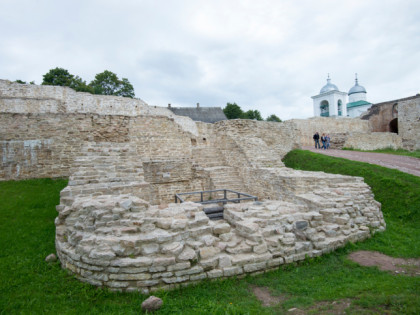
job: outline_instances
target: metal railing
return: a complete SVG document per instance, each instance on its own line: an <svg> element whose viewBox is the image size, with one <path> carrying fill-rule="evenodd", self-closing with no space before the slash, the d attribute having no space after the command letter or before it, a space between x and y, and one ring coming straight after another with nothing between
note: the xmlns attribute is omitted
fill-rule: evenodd
<svg viewBox="0 0 420 315"><path fill-rule="evenodd" d="M195 202L203 204L221 203L225 204L229 202L238 203L241 201L250 200L258 201L258 197L252 195L231 190L227 189L218 189L214 190L200 191L195 192L179 193L175 194L175 203L179 202L182 203L186 201L180 196L196 195L200 195L200 201L193 201ZM216 197L214 200L212 197L213 193L216 193L216 196L218 192L223 192L223 198ZM228 193L236 194L237 198L228 198ZM208 200L204 200L205 193L210 195Z"/></svg>

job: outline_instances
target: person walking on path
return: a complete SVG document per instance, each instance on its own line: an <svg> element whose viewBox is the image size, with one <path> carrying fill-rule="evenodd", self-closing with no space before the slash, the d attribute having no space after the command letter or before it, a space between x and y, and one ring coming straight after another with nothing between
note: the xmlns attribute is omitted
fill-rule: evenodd
<svg viewBox="0 0 420 315"><path fill-rule="evenodd" d="M321 137L322 147L322 149L326 149L326 137L324 132Z"/></svg>
<svg viewBox="0 0 420 315"><path fill-rule="evenodd" d="M315 144L315 149L318 149L316 148L320 149L319 137L319 133L317 132L316 132L313 137Z"/></svg>
<svg viewBox="0 0 420 315"><path fill-rule="evenodd" d="M330 147L330 137L328 133L326 136L326 149L329 149Z"/></svg>

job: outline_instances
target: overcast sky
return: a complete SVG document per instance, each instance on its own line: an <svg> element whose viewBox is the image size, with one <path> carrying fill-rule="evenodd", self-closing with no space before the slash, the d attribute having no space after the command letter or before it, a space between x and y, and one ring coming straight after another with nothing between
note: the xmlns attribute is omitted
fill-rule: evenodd
<svg viewBox="0 0 420 315"><path fill-rule="evenodd" d="M241 0L115 0L80 1L40 0L0 0L0 79L42 82L42 76L52 68L62 67L90 82L96 74L108 69L133 83L136 95L151 105L194 106L198 102L203 106L225 106L227 102L235 102L245 110L258 109L264 118L273 113L284 119L313 117L312 99L326 83L326 76L330 73L332 81L342 91L347 92L354 84L354 73L358 73L359 83L367 89L367 100L374 103L406 97L420 93L420 0L343 0L339 1L319 0Z"/></svg>

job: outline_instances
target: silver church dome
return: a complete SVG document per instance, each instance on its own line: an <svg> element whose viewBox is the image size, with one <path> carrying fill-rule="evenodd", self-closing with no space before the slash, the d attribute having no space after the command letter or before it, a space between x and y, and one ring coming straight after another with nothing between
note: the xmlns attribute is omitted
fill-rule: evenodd
<svg viewBox="0 0 420 315"><path fill-rule="evenodd" d="M330 82L331 80L328 75L327 82L327 84L320 90L320 94L326 93L330 91L339 91L338 87Z"/></svg>
<svg viewBox="0 0 420 315"><path fill-rule="evenodd" d="M357 93L367 93L365 88L362 86L358 84L358 80L356 76L355 83L355 85L349 90L348 95L354 94Z"/></svg>

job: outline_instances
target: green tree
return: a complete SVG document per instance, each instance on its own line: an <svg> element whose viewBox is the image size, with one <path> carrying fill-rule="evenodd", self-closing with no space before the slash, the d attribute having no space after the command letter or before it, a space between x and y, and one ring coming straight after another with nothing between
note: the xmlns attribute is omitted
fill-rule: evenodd
<svg viewBox="0 0 420 315"><path fill-rule="evenodd" d="M223 111L225 115L228 119L235 119L242 118L243 114L243 112L241 108L235 103L227 103L226 107L223 110Z"/></svg>
<svg viewBox="0 0 420 315"><path fill-rule="evenodd" d="M93 90L95 94L110 95L122 96L127 97L134 98L134 89L130 82L125 78L119 80L118 76L114 73L110 71L106 70L105 71L96 75L95 78L89 85Z"/></svg>
<svg viewBox="0 0 420 315"><path fill-rule="evenodd" d="M134 92L134 88L132 84L129 82L127 78L122 78L121 82L121 86L119 92L118 90L116 94L114 94L120 96L133 98L135 96Z"/></svg>
<svg viewBox="0 0 420 315"><path fill-rule="evenodd" d="M19 79L18 79L13 82L21 84L27 84L27 82L25 81L23 81Z"/></svg>
<svg viewBox="0 0 420 315"><path fill-rule="evenodd" d="M70 87L79 92L85 92L92 93L93 95L94 91L93 88L86 84L86 81L82 80L83 79L78 76L74 76L70 84Z"/></svg>
<svg viewBox="0 0 420 315"><path fill-rule="evenodd" d="M244 113L243 117L244 119L261 120L259 121L263 120L263 119L260 112L257 110L248 110L248 111Z"/></svg>
<svg viewBox="0 0 420 315"><path fill-rule="evenodd" d="M82 80L79 76L75 76L69 73L69 71L65 69L57 67L57 68L51 70L43 76L43 80L42 85L67 86L77 91L93 93L93 89L87 85L85 81Z"/></svg>
<svg viewBox="0 0 420 315"><path fill-rule="evenodd" d="M65 86L71 86L74 76L68 72L68 70L61 68L57 67L57 68L51 70L43 76L43 80L42 85L46 85Z"/></svg>
<svg viewBox="0 0 420 315"><path fill-rule="evenodd" d="M267 117L266 121L278 122L282 122L282 120L277 116L273 114L271 115L268 117Z"/></svg>

